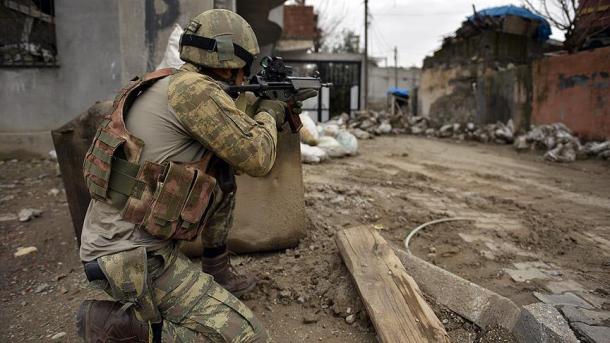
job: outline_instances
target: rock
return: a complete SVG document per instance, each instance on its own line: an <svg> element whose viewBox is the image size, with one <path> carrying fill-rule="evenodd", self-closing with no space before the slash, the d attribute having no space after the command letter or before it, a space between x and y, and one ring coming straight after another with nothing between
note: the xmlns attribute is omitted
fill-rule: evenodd
<svg viewBox="0 0 610 343"><path fill-rule="evenodd" d="M15 257L18 257L30 254L31 253L36 252L39 250L34 246L31 246L27 247L21 247L17 248L17 250L14 254Z"/></svg>
<svg viewBox="0 0 610 343"><path fill-rule="evenodd" d="M11 213L6 214L0 215L0 222L14 221L19 219L20 218L16 215Z"/></svg>
<svg viewBox="0 0 610 343"><path fill-rule="evenodd" d="M56 188L52 188L47 194L51 196L58 196L60 194L60 190Z"/></svg>
<svg viewBox="0 0 610 343"><path fill-rule="evenodd" d="M61 338L67 335L67 333L65 332L60 332L58 333L57 333L51 337L52 340L56 340Z"/></svg>
<svg viewBox="0 0 610 343"><path fill-rule="evenodd" d="M15 199L15 196L13 195L7 195L1 198L0 199L0 203L5 202L7 202Z"/></svg>
<svg viewBox="0 0 610 343"><path fill-rule="evenodd" d="M452 135L452 131L454 126L451 124L445 124L447 125L443 125L439 130L439 137L440 137L444 138L449 137Z"/></svg>
<svg viewBox="0 0 610 343"><path fill-rule="evenodd" d="M596 142L592 142L586 143L583 147L583 151L588 155L592 156L596 156L606 151L610 150L610 140L600 143Z"/></svg>
<svg viewBox="0 0 610 343"><path fill-rule="evenodd" d="M424 132L424 129L422 127L418 126L414 126L410 128L411 133L415 135L418 135Z"/></svg>
<svg viewBox="0 0 610 343"><path fill-rule="evenodd" d="M311 324L316 323L318 322L320 318L319 317L316 313L306 313L303 317L303 323L306 324Z"/></svg>
<svg viewBox="0 0 610 343"><path fill-rule="evenodd" d="M38 285L34 291L36 293L40 293L46 290L49 286L47 283L43 283L39 285Z"/></svg>
<svg viewBox="0 0 610 343"><path fill-rule="evenodd" d="M429 137L431 137L435 135L435 130L431 128L425 130L425 135Z"/></svg>
<svg viewBox="0 0 610 343"><path fill-rule="evenodd" d="M586 309L593 309L594 307L586 301L573 293L568 292L561 294L556 294L548 295L535 292L534 291L533 295L542 302L556 306L564 305L575 306Z"/></svg>
<svg viewBox="0 0 610 343"><path fill-rule="evenodd" d="M24 222L28 221L33 218L39 217L42 213L42 211L37 209L29 208L25 208L21 210L20 211L18 215L19 219L20 222Z"/></svg>
<svg viewBox="0 0 610 343"><path fill-rule="evenodd" d="M579 342L563 317L553 306L542 303L534 303L523 307L518 320L513 330L513 334L515 335L519 342L559 342L574 343Z"/></svg>
<svg viewBox="0 0 610 343"><path fill-rule="evenodd" d="M610 340L610 327L600 326L593 326L582 323L575 323L574 326L578 333L587 338L588 341L594 343L608 343Z"/></svg>
<svg viewBox="0 0 610 343"><path fill-rule="evenodd" d="M529 148L529 146L527 142L526 136L523 135L516 138L513 145L516 150L521 151L525 150Z"/></svg>
<svg viewBox="0 0 610 343"><path fill-rule="evenodd" d="M384 122L380 124L377 129L376 132L380 134L387 134L391 132L392 131L392 127L390 123L388 122Z"/></svg>
<svg viewBox="0 0 610 343"><path fill-rule="evenodd" d="M341 144L347 154L351 156L356 155L358 150L358 142L356 136L344 130L340 130L335 137L337 141Z"/></svg>
<svg viewBox="0 0 610 343"><path fill-rule="evenodd" d="M354 129L350 132L358 139L370 139L372 138L371 134L365 131L358 128Z"/></svg>
<svg viewBox="0 0 610 343"><path fill-rule="evenodd" d="M57 154L55 150L51 150L50 152L49 150L48 156L51 161L57 161Z"/></svg>
<svg viewBox="0 0 610 343"><path fill-rule="evenodd" d="M569 144L565 144L559 143L554 149L547 151L544 155L544 159L549 161L558 162L564 162L562 163L572 162L576 160L576 152L574 148Z"/></svg>
<svg viewBox="0 0 610 343"><path fill-rule="evenodd" d="M603 325L605 322L610 321L610 311L599 311L589 310L573 306L567 306L562 306L561 311L570 323L574 323L578 322L590 325Z"/></svg>
<svg viewBox="0 0 610 343"><path fill-rule="evenodd" d="M346 323L349 324L353 324L356 320L356 316L355 314L351 314L346 317L345 318Z"/></svg>
<svg viewBox="0 0 610 343"><path fill-rule="evenodd" d="M466 129L471 132L475 130L475 124L471 122L470 122L466 124Z"/></svg>
<svg viewBox="0 0 610 343"><path fill-rule="evenodd" d="M283 290L279 292L279 297L283 299L290 299L292 294L290 290Z"/></svg>

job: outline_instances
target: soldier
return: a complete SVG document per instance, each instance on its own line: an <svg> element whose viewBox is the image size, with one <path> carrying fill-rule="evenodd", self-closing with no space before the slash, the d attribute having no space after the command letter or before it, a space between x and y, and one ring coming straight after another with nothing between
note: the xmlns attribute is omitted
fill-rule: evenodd
<svg viewBox="0 0 610 343"><path fill-rule="evenodd" d="M88 280L105 290L117 301L84 301L77 315L79 334L87 342L130 342L167 341L188 342L201 341L262 342L268 339L265 330L249 309L235 297L253 288L255 283L253 276L236 274L230 266L227 245L228 230L231 226L235 187L234 170L254 176L264 176L272 167L276 157L277 130L285 121L286 103L263 99L248 103L248 116L245 112L246 102L233 99L223 91L222 84L241 84L259 50L256 36L248 23L236 13L224 10L209 10L195 17L186 28L180 44L180 57L187 63L178 70L159 70L130 83L115 99L113 114L103 121L85 160L84 169L86 182L92 197L83 226L80 253ZM201 234L203 242L202 270L178 250L180 240L191 239ZM295 95L298 113L300 101L318 94L310 90Z"/></svg>

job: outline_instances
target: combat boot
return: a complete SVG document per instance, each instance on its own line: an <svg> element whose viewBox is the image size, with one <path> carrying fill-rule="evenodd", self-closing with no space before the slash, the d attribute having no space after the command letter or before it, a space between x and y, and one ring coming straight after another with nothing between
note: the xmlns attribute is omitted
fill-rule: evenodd
<svg viewBox="0 0 610 343"><path fill-rule="evenodd" d="M217 283L237 297L241 296L252 290L256 285L256 279L251 273L242 274L238 274L231 265L228 251L226 251L215 257L202 257L202 272L212 275Z"/></svg>
<svg viewBox="0 0 610 343"><path fill-rule="evenodd" d="M148 324L138 321L132 310L121 310L122 304L114 301L109 301L87 300L82 303L77 314L77 323L78 335L87 343L117 343L124 342L149 343L149 328Z"/></svg>

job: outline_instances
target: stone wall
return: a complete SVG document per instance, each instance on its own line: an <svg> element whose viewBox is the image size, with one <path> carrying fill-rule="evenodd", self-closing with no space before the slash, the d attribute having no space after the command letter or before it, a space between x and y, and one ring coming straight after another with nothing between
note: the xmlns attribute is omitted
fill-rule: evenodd
<svg viewBox="0 0 610 343"><path fill-rule="evenodd" d="M429 118L434 125L438 126L448 123L462 123L473 122L481 125L500 121L505 123L512 118L516 128L526 129L529 125L531 114L531 74L529 65L505 68L487 68L479 64L468 64L459 66L430 68L422 70L422 76L418 94L418 113Z"/></svg>

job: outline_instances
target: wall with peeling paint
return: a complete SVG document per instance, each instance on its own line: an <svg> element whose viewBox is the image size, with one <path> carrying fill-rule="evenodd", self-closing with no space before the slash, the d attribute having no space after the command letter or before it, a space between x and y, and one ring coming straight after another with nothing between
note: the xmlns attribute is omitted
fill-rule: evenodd
<svg viewBox="0 0 610 343"><path fill-rule="evenodd" d="M96 101L110 99L123 84L134 76L153 69L161 60L166 43L174 23L186 24L190 17L213 7L213 0L157 0L135 1L105 0L55 0L56 34L59 66L51 68L2 68L0 72L0 152L9 152L19 150L46 154L51 148L50 130L60 126L88 108Z"/></svg>
<svg viewBox="0 0 610 343"><path fill-rule="evenodd" d="M544 124L556 122L562 122L580 136L590 139L599 139L610 138L610 47L585 51L570 55L551 56L535 61L532 67L533 89L533 112L532 123L537 124Z"/></svg>

